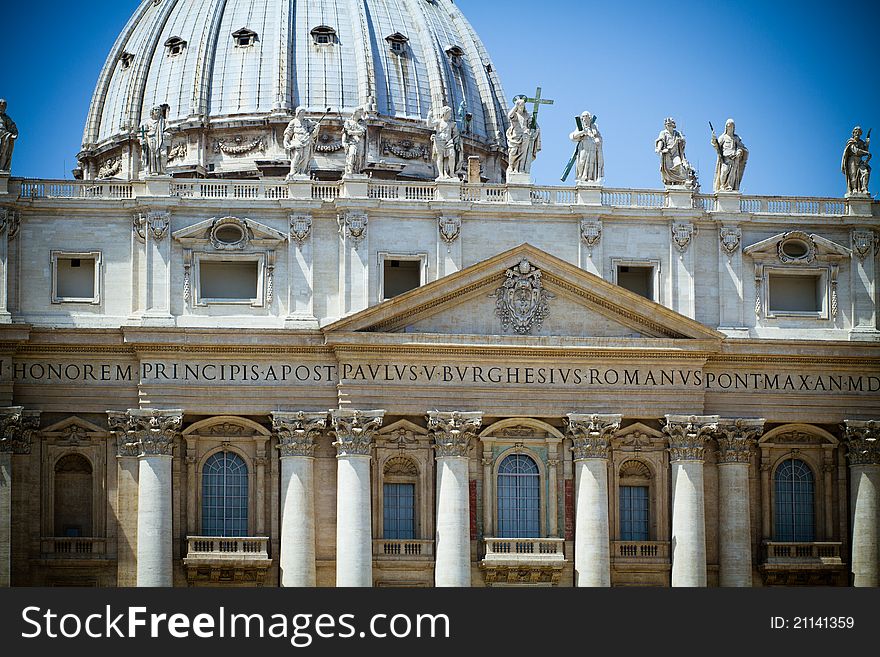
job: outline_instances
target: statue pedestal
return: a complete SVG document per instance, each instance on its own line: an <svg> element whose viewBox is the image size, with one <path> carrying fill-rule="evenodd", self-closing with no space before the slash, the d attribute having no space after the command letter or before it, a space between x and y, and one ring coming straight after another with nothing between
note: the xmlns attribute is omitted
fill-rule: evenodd
<svg viewBox="0 0 880 657"><path fill-rule="evenodd" d="M306 199L311 199L312 195L312 182L309 176L305 175L288 175L286 179L288 186L288 198L301 200Z"/></svg>
<svg viewBox="0 0 880 657"><path fill-rule="evenodd" d="M585 183L581 182L576 185L577 197L577 203L581 205L602 205L602 185L598 183Z"/></svg>
<svg viewBox="0 0 880 657"><path fill-rule="evenodd" d="M739 213L741 210L741 200L742 194L738 191L720 191L715 194L716 201L715 208L715 212L730 213Z"/></svg>
<svg viewBox="0 0 880 657"><path fill-rule="evenodd" d="M529 173L516 173L508 172L506 177L508 188L508 199L510 203L525 204L532 204L531 194L533 183Z"/></svg>
<svg viewBox="0 0 880 657"><path fill-rule="evenodd" d="M461 182L457 179L436 179L436 200L457 202L461 200Z"/></svg>
<svg viewBox="0 0 880 657"><path fill-rule="evenodd" d="M369 189L369 177L365 174L347 174L342 177L342 187L340 196L343 198L367 198Z"/></svg>
<svg viewBox="0 0 880 657"><path fill-rule="evenodd" d="M161 197L168 197L172 194L170 189L172 180L171 176L164 175L162 176L145 176L144 180L146 196Z"/></svg>
<svg viewBox="0 0 880 657"><path fill-rule="evenodd" d="M871 194L852 193L845 196L847 203L847 214L850 216L859 216L872 217L872 206L873 200Z"/></svg>
<svg viewBox="0 0 880 657"><path fill-rule="evenodd" d="M8 184L10 177L10 173L4 172L0 172L0 195L8 195Z"/></svg>
<svg viewBox="0 0 880 657"><path fill-rule="evenodd" d="M666 185L666 200L665 207L679 209L693 209L693 198L694 190L682 185Z"/></svg>
<svg viewBox="0 0 880 657"><path fill-rule="evenodd" d="M482 166L479 156L469 156L467 166L467 180L468 184L479 184L481 181Z"/></svg>

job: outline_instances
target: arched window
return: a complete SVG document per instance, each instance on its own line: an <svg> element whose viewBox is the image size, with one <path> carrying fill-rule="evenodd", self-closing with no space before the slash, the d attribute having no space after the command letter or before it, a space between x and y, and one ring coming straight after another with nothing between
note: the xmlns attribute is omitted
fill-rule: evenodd
<svg viewBox="0 0 880 657"><path fill-rule="evenodd" d="M498 470L497 493L498 515L498 538L537 538L541 536L540 525L540 475L537 465L533 459L526 455L516 454L506 457L501 463Z"/></svg>
<svg viewBox="0 0 880 657"><path fill-rule="evenodd" d="M620 541L650 541L650 495L651 473L647 466L639 461L631 460L626 462L621 466L619 474L619 485Z"/></svg>
<svg viewBox="0 0 880 657"><path fill-rule="evenodd" d="M775 475L775 540L785 542L811 542L815 540L814 517L814 493L815 489L813 473L804 461L796 459L790 459L781 464L778 468Z"/></svg>
<svg viewBox="0 0 880 657"><path fill-rule="evenodd" d="M248 469L243 459L233 452L219 452L208 458L203 468L202 487L202 532L204 536L236 537L248 535Z"/></svg>
<svg viewBox="0 0 880 657"><path fill-rule="evenodd" d="M54 497L54 521L55 535L59 537L92 537L93 494L92 467L88 459L79 454L70 454L58 460L55 466Z"/></svg>

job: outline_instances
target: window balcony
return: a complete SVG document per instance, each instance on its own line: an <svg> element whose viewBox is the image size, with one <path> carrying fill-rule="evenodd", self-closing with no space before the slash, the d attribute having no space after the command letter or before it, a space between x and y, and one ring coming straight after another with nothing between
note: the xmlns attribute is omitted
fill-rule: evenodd
<svg viewBox="0 0 880 657"><path fill-rule="evenodd" d="M512 539L494 538L486 538L485 543L485 555L481 563L481 568L487 585L502 585L551 586L558 584L565 564L564 539L558 538L516 538Z"/></svg>
<svg viewBox="0 0 880 657"><path fill-rule="evenodd" d="M267 572L272 563L269 553L269 537L187 537L186 554L183 563L187 570L187 578L191 585L205 584L215 585L227 582L242 585L250 584L260 586L265 582Z"/></svg>
<svg viewBox="0 0 880 657"><path fill-rule="evenodd" d="M669 550L670 542L662 541L611 541L611 553L612 561L616 564L632 564L636 565L649 564L668 564L670 559Z"/></svg>
<svg viewBox="0 0 880 657"><path fill-rule="evenodd" d="M763 552L759 568L767 585L828 585L840 582L841 577L845 575L845 565L842 558L842 542L788 542L764 541Z"/></svg>
<svg viewBox="0 0 880 657"><path fill-rule="evenodd" d="M431 561L434 557L433 551L434 545L434 540L400 539L374 539L373 544L373 555L376 560L409 561L426 560Z"/></svg>
<svg viewBox="0 0 880 657"><path fill-rule="evenodd" d="M41 537L40 542L40 554L38 559L32 560L44 566L61 567L73 567L82 566L95 567L107 565L115 561L115 557L107 556L107 542L106 538L88 537Z"/></svg>

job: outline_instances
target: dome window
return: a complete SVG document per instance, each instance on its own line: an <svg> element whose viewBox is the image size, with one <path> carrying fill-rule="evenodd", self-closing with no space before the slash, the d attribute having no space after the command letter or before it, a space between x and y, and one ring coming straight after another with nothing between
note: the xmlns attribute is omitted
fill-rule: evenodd
<svg viewBox="0 0 880 657"><path fill-rule="evenodd" d="M247 28L242 28L232 34L232 37L237 48L247 48L253 46L257 39L257 33Z"/></svg>
<svg viewBox="0 0 880 657"><path fill-rule="evenodd" d="M453 66L457 67L461 67L463 62L464 51L457 45L453 45L446 50L447 55L448 55Z"/></svg>
<svg viewBox="0 0 880 657"><path fill-rule="evenodd" d="M331 45L336 43L337 39L336 31L331 27L325 25L321 25L311 30L311 34L316 45Z"/></svg>
<svg viewBox="0 0 880 657"><path fill-rule="evenodd" d="M398 32L386 37L386 41L389 43L391 51L396 54L401 55L406 53L407 44L409 40L406 36Z"/></svg>
<svg viewBox="0 0 880 657"><path fill-rule="evenodd" d="M168 39L164 44L167 51L168 56L173 57L179 56L186 49L187 42L180 38L175 36Z"/></svg>
<svg viewBox="0 0 880 657"><path fill-rule="evenodd" d="M130 68L134 58L133 54L127 52L123 52L119 58L120 65L123 70L126 70Z"/></svg>

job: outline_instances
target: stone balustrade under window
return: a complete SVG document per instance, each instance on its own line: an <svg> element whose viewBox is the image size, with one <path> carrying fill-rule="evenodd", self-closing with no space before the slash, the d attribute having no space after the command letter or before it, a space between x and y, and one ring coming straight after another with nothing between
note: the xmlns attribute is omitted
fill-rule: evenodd
<svg viewBox="0 0 880 657"><path fill-rule="evenodd" d="M669 563L669 542L665 541L612 541L611 548L611 556L614 561L621 562L648 563Z"/></svg>
<svg viewBox="0 0 880 657"><path fill-rule="evenodd" d="M838 542L784 542L768 541L763 544L764 553L763 560L766 565L839 565L843 563L841 555L842 543Z"/></svg>
<svg viewBox="0 0 880 657"><path fill-rule="evenodd" d="M373 539L373 557L379 560L387 559L396 561L405 560L433 559L434 545L434 540L402 539Z"/></svg>
<svg viewBox="0 0 880 657"><path fill-rule="evenodd" d="M220 563L241 564L258 564L262 562L269 562L269 537L197 537L191 536L186 539L187 545L185 563L188 567L201 563L212 564Z"/></svg>
<svg viewBox="0 0 880 657"><path fill-rule="evenodd" d="M41 180L12 178L9 182L8 196L31 200L48 199L116 201L161 196L181 199L275 201L319 200L332 203L341 198L367 198L385 203L452 202L504 204L512 203L562 207L595 204L608 208L641 209L661 209L667 207L681 207L669 191L607 188L592 188L592 200L583 200L580 188L557 186L513 186L494 184L465 184L457 182L411 182L370 180L349 185L345 182L264 180L233 180L159 179L124 181ZM735 195L722 203L721 195L691 194L693 209L707 213L732 211L727 203L732 199L741 213L749 214L799 217L808 216L840 217L850 215L871 216L871 202L860 198L855 201L839 198L759 196Z"/></svg>
<svg viewBox="0 0 880 657"><path fill-rule="evenodd" d="M41 553L44 558L53 559L104 559L106 554L106 539L91 537L43 537L41 541Z"/></svg>
<svg viewBox="0 0 880 657"><path fill-rule="evenodd" d="M506 563L515 562L557 561L561 562L565 560L564 551L564 539L558 538L485 538L485 553L484 562L502 562Z"/></svg>

